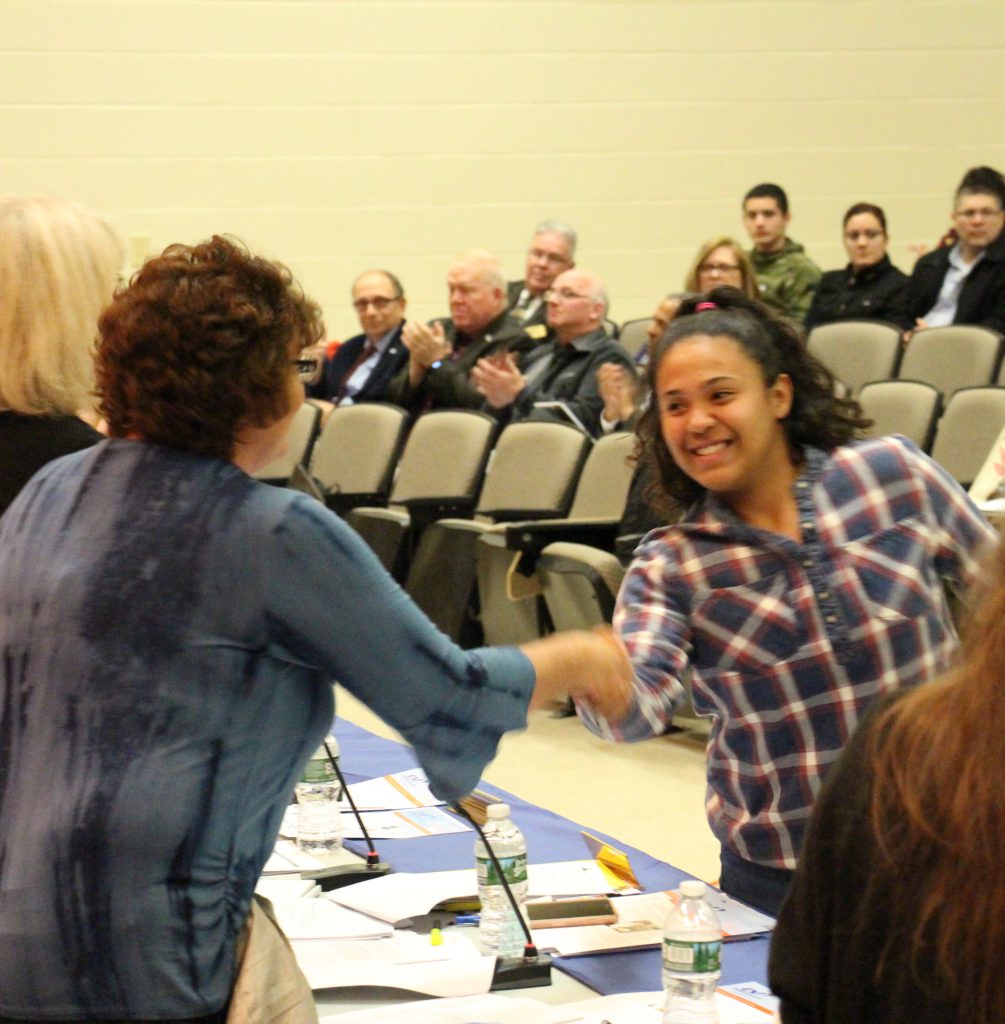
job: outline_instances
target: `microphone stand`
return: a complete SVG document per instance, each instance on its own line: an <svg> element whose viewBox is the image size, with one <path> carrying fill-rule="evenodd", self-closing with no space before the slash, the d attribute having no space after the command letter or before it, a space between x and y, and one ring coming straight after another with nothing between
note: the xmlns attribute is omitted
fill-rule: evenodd
<svg viewBox="0 0 1005 1024"><path fill-rule="evenodd" d="M490 990L495 991L519 988L547 986L551 984L551 957L538 951L525 918L520 912L516 899L495 853L480 826L464 808L458 804L452 807L453 811L471 824L484 845L526 939L523 957L497 957Z"/></svg>
<svg viewBox="0 0 1005 1024"><path fill-rule="evenodd" d="M380 860L379 855L352 797L338 763L337 756L333 754L327 737L323 742L324 748L341 788L341 793L345 795L369 849L364 864L348 864L334 865L302 872L302 878L316 880L323 891L330 891L363 880L384 876L390 872L390 865Z"/></svg>

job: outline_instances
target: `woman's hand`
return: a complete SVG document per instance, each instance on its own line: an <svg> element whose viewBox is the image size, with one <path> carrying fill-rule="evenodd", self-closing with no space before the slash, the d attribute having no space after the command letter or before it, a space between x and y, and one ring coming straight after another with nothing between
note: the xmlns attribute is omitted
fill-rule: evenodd
<svg viewBox="0 0 1005 1024"><path fill-rule="evenodd" d="M525 644L521 648L535 666L537 682L531 707L547 706L567 696L588 708L592 714L613 723L624 717L633 703L633 670L625 647L608 626L592 631L567 631Z"/></svg>

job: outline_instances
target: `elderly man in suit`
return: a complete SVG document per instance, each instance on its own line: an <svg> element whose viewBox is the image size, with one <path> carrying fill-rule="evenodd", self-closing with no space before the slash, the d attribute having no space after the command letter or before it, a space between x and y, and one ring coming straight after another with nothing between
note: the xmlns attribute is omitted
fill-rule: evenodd
<svg viewBox="0 0 1005 1024"><path fill-rule="evenodd" d="M358 276L352 286L352 300L363 332L343 343L330 358L324 360L319 380L308 388L310 396L332 406L387 399L387 390L393 377L407 363L408 351L402 341L406 301L401 283L396 276L386 270L368 270Z"/></svg>
<svg viewBox="0 0 1005 1024"><path fill-rule="evenodd" d="M542 339L547 331L547 304L545 295L557 276L573 268L577 238L575 230L562 221L552 219L541 222L536 228L527 253L524 280L508 282L507 301L511 314L520 320L529 333Z"/></svg>

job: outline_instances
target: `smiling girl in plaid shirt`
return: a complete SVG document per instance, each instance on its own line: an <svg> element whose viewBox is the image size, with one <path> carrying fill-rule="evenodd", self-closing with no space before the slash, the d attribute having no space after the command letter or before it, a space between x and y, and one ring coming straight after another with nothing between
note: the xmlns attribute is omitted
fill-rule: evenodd
<svg viewBox="0 0 1005 1024"><path fill-rule="evenodd" d="M721 848L723 890L767 912L776 914L796 863L813 799L869 702L895 689L933 679L949 666L958 642L942 583L962 590L976 574L980 551L995 535L956 481L902 436L856 441L866 425L856 401L836 395L834 377L804 347L795 332L762 305L729 288L686 302L655 348L649 374L654 400L638 424L642 444L664 504L688 509L677 524L648 534L623 582L613 623L635 666L635 711L615 726L579 709L589 728L613 740L638 740L665 732L689 677L695 710L711 719L706 809Z"/></svg>

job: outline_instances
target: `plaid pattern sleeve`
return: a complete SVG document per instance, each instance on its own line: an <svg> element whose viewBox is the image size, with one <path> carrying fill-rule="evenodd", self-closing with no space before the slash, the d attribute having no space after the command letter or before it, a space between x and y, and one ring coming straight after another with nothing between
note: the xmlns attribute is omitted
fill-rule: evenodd
<svg viewBox="0 0 1005 1024"><path fill-rule="evenodd" d="M963 588L977 575L980 553L996 535L958 485L944 471L903 438L883 438L825 452L809 449L795 491L802 535L801 543L748 526L710 495L682 523L648 537L622 586L614 622L636 667L636 700L632 714L616 726L586 717L588 727L612 740L637 740L664 731L689 669L695 710L713 719L708 756L707 811L712 829L721 842L742 858L773 867L794 868L812 802L824 777L870 702L880 695L933 678L946 669L958 643L941 583L946 579Z"/></svg>

